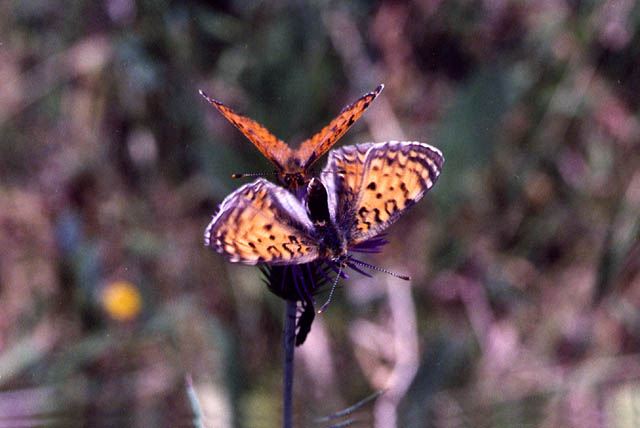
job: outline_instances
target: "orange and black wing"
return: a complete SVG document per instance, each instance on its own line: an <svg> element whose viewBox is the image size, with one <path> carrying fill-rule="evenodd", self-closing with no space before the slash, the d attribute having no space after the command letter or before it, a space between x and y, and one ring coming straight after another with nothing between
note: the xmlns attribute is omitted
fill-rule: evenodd
<svg viewBox="0 0 640 428"><path fill-rule="evenodd" d="M302 143L296 153L304 171L307 169L328 151L347 131L364 112L383 89L385 85L381 84L372 92L367 93L353 103L345 107L340 114L319 132L309 139Z"/></svg>
<svg viewBox="0 0 640 428"><path fill-rule="evenodd" d="M282 141L277 138L261 125L255 121L247 117L237 113L225 105L209 97L200 89L199 93L250 140L262 154L274 164L278 170L282 171L286 168L287 162L293 155L293 151Z"/></svg>
<svg viewBox="0 0 640 428"><path fill-rule="evenodd" d="M225 199L205 231L205 245L227 256L229 261L252 265L259 263L278 265L300 264L309 262L319 257L317 242L312 236L313 226L302 203L286 190L263 179L259 179L239 188Z"/></svg>
<svg viewBox="0 0 640 428"><path fill-rule="evenodd" d="M396 141L374 144L369 143L344 147L331 153L329 163L321 175L327 186L331 214L338 228L345 231L350 246L363 242L377 235L398 219L405 211L421 199L428 190L432 188L439 176L444 162L442 154L437 148L421 142Z"/></svg>

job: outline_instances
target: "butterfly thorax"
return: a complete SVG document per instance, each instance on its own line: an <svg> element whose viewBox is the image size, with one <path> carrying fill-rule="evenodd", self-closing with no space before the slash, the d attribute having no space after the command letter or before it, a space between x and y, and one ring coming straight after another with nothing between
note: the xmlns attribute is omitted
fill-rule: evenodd
<svg viewBox="0 0 640 428"><path fill-rule="evenodd" d="M346 241L340 235L336 227L330 222L326 223L316 223L313 235L316 241L317 239L320 258L325 258L334 260L341 258L347 254L347 248Z"/></svg>

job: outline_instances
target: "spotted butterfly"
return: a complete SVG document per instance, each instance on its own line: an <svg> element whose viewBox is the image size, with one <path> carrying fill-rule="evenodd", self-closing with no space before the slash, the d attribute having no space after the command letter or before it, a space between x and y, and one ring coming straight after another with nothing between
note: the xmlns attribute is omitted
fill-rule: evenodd
<svg viewBox="0 0 640 428"><path fill-rule="evenodd" d="M320 131L310 138L301 143L298 149L292 149L285 143L273 135L263 126L249 118L240 114L223 104L209 97L201 90L200 94L249 139L263 155L269 159L275 166L280 180L287 188L297 188L307 182L309 178L309 170L314 163L328 151L348 130L370 105L385 86L381 84L372 92L365 94L353 103L343 108L339 115Z"/></svg>

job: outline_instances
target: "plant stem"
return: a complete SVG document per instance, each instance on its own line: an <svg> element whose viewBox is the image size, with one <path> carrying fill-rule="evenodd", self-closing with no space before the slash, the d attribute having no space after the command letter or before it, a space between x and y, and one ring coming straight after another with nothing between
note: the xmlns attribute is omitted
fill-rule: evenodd
<svg viewBox="0 0 640 428"><path fill-rule="evenodd" d="M297 305L295 301L286 300L285 325L283 339L284 356L283 361L283 415L282 428L293 428L293 387L294 371L295 333L296 313Z"/></svg>

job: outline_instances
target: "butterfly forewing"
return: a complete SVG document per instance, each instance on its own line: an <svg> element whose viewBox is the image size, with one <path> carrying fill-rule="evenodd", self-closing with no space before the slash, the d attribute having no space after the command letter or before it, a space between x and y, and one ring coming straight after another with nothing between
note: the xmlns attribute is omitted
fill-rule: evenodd
<svg viewBox="0 0 640 428"><path fill-rule="evenodd" d="M205 244L228 256L230 261L251 265L262 262L275 265L302 264L318 258L317 246L310 235L313 226L306 213L304 206L291 194L282 188L263 179L259 179L254 182L243 186L227 197L220 206L219 212L213 219L205 231Z"/></svg>
<svg viewBox="0 0 640 428"><path fill-rule="evenodd" d="M269 132L267 129L255 121L247 117L237 113L227 106L209 97L201 90L200 94L249 139L261 153L275 165L280 171L284 170L290 158L292 158L294 152L282 141Z"/></svg>
<svg viewBox="0 0 640 428"><path fill-rule="evenodd" d="M362 180L358 194L358 198L354 206L356 223L351 232L349 244L354 244L364 241L378 234L396 220L407 209L421 199L424 195L435 183L440 174L444 160L440 151L426 144L417 142L400 142L396 141L376 145L367 152Z"/></svg>
<svg viewBox="0 0 640 428"><path fill-rule="evenodd" d="M340 114L319 132L312 137L301 144L296 154L300 160L304 170L306 170L331 148L348 130L359 118L380 93L385 86L381 84L373 91L364 95L356 101L343 109Z"/></svg>

